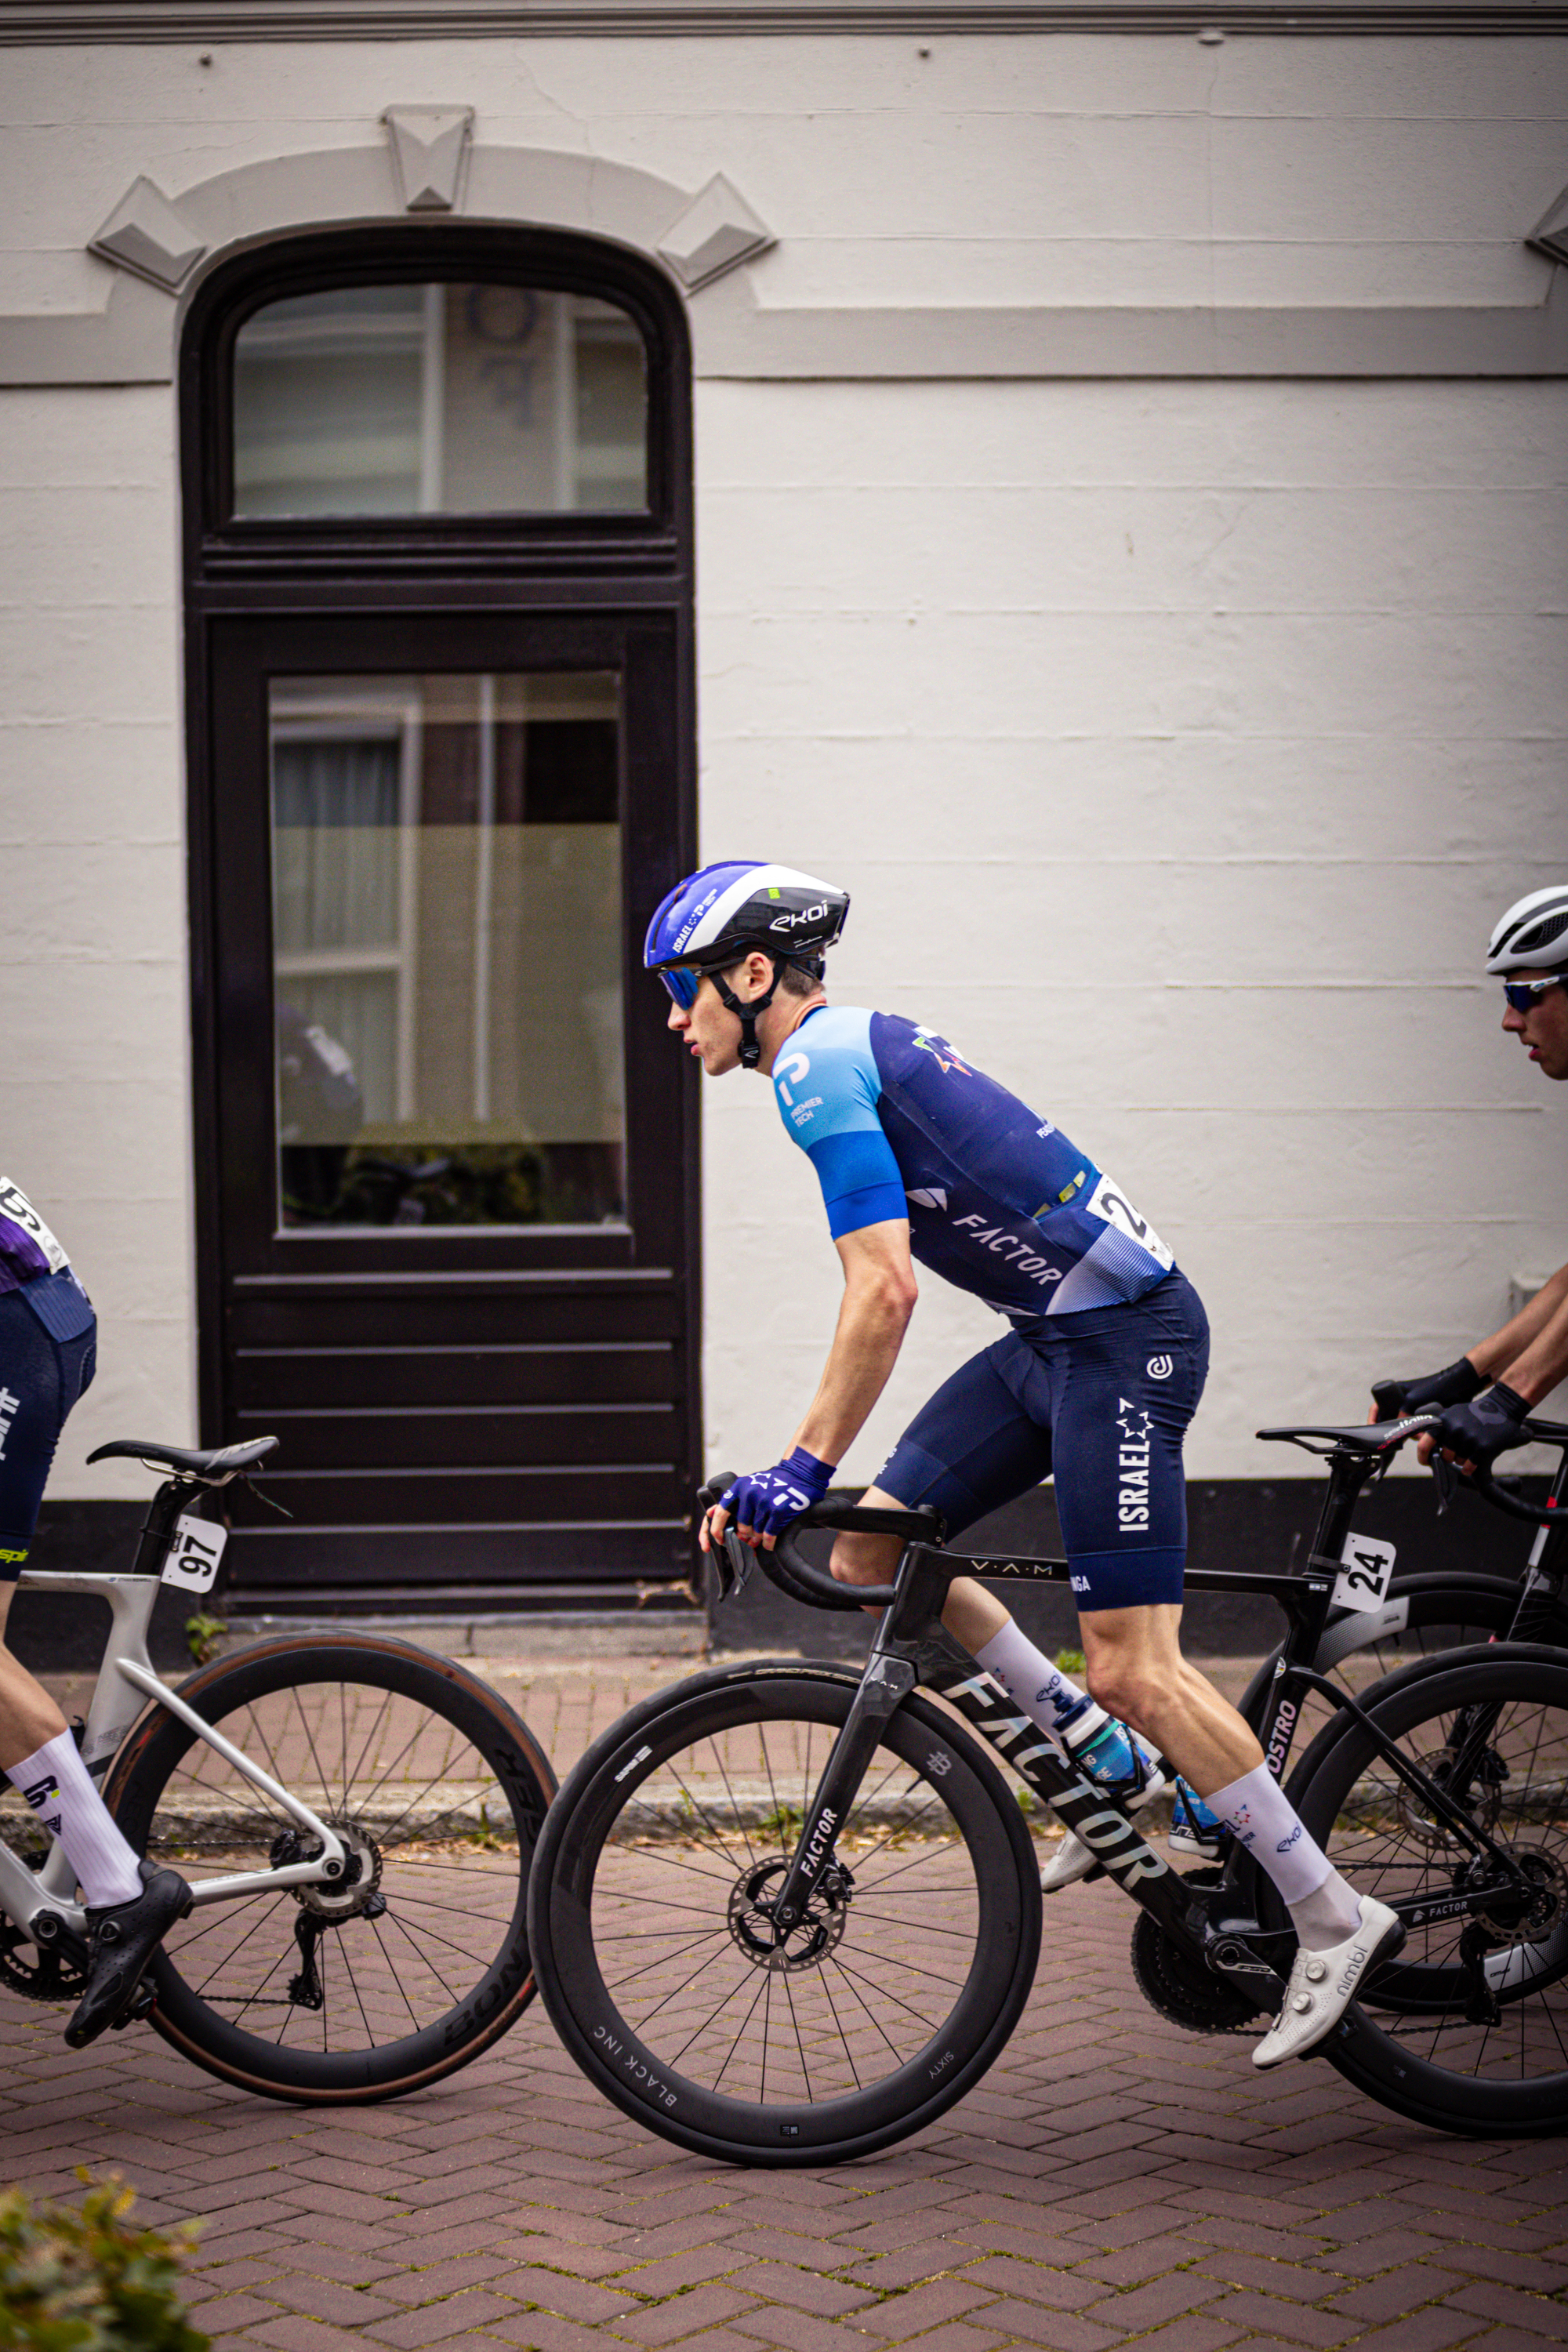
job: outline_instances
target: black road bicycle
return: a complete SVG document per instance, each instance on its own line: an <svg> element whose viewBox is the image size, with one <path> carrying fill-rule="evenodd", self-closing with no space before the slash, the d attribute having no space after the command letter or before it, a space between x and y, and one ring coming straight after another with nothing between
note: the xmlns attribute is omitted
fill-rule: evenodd
<svg viewBox="0 0 1568 2352"><path fill-rule="evenodd" d="M1311 1664L1352 1695L1404 1666L1461 1646L1504 1638L1568 1646L1568 1606L1563 1599L1563 1570L1568 1570L1568 1454L1564 1451L1550 1485L1550 1510L1544 1516L1527 1509L1519 1515L1534 1524L1534 1540L1516 1577L1461 1569L1396 1569L1384 1583L1377 1552L1393 1547L1351 1545L1352 1558L1337 1582L1358 1605L1332 1610ZM1381 1422L1399 1419L1400 1385L1384 1381L1372 1390ZM1439 1511L1468 1484L1438 1464L1436 1470ZM1241 1706L1254 1720L1260 1685L1273 1675L1275 1657L1265 1659ZM1322 1719L1322 1703L1310 1696L1296 1735L1309 1723L1314 1731ZM1510 1489L1501 1485L1487 1499L1508 1511ZM1568 1430L1537 1422L1549 1442L1561 1443Z"/></svg>
<svg viewBox="0 0 1568 2352"><path fill-rule="evenodd" d="M162 1580L191 1594L210 1586L223 1532L184 1507L254 1469L279 1444L269 1437L205 1453L127 1441L100 1447L91 1459L127 1454L170 1471L150 1509L132 1572L22 1570L25 1588L107 1601L113 1617L80 1745L110 1811L137 1853L177 1869L191 1882L195 1906L155 1955L134 2012L201 2068L253 2093L310 2105L388 2099L437 2081L475 2058L514 2023L534 1991L525 1937L524 1891L534 1844L556 1783L547 1759L514 1711L467 1668L401 1641L365 1633L285 1633L225 1655L172 1687L153 1670L145 1638ZM0 1986L46 2002L79 1999L86 1963L85 1923L70 1866L7 1790L0 1797Z"/></svg>
<svg viewBox="0 0 1568 2352"><path fill-rule="evenodd" d="M864 1672L791 1660L720 1667L647 1700L598 1740L566 1780L545 1823L529 1894L530 1948L544 2003L574 2061L625 2112L684 2148L747 2165L821 2165L883 2148L931 2123L983 2077L1017 2024L1034 1979L1043 1921L1037 1848L999 1759L1080 1838L1137 1908L1131 1958L1141 1990L1164 2015L1198 2032L1252 2032L1279 2008L1294 1938L1272 1884L1234 1845L1219 1866L1178 1874L1116 1801L1083 1780L939 1622L952 1578L1061 1579L1063 1562L946 1555L932 1515L826 1503L796 1524L900 1535L905 1546L891 1585L847 1589L811 1564L792 1532L757 1560L781 1590L813 1607L882 1609ZM1263 1432L1325 1454L1329 1482L1310 1556L1300 1574L1194 1570L1194 1589L1272 1593L1289 1622L1287 1642L1252 1695L1250 1717L1275 1774L1283 1776L1309 1696L1332 1709L1287 1783L1308 1827L1352 1883L1399 1910L1409 1937L1321 2050L1354 2085L1395 2112L1456 2133L1522 2137L1568 2129L1568 1654L1534 1643L1445 1649L1352 1696L1316 1666L1358 1498L1401 1444L1434 1425L1428 1414L1385 1425ZM753 1559L731 1538L721 1580L734 1580ZM1568 1447L1568 1429L1532 1423L1531 1434ZM1493 1500L1545 1519L1485 1479Z"/></svg>

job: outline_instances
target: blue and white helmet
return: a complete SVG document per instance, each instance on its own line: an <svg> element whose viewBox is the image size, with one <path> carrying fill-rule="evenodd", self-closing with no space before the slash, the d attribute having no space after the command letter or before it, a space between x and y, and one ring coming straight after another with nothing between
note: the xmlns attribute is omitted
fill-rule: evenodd
<svg viewBox="0 0 1568 2352"><path fill-rule="evenodd" d="M1515 903L1499 920L1489 944L1486 971L1493 975L1531 969L1546 971L1568 968L1568 883L1534 890Z"/></svg>
<svg viewBox="0 0 1568 2352"><path fill-rule="evenodd" d="M741 1026L740 1061L749 1070L760 1066L757 1020L771 1004L786 965L797 967L815 980L822 978L824 950L837 940L848 910L848 894L794 868L755 861L732 861L707 866L680 883L661 903L649 926L644 950L644 967L657 972L676 1004L689 1011L706 977ZM762 995L743 1002L734 994L723 974L755 949L772 960L773 980Z"/></svg>
<svg viewBox="0 0 1568 2352"><path fill-rule="evenodd" d="M847 894L815 877L784 866L751 861L730 861L709 866L682 881L661 903L649 924L644 950L644 968L662 973L679 966L708 971L728 968L754 948L820 975L822 952L838 939L850 905Z"/></svg>

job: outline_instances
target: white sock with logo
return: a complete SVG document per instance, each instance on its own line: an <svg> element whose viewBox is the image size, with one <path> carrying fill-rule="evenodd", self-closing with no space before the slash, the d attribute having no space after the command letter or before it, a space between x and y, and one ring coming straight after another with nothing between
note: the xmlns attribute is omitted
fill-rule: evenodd
<svg viewBox="0 0 1568 2352"><path fill-rule="evenodd" d="M1360 1900L1308 1832L1265 1763L1203 1799L1271 1878L1289 1909L1300 1943L1310 1950L1325 1950L1351 1937L1360 1923Z"/></svg>
<svg viewBox="0 0 1568 2352"><path fill-rule="evenodd" d="M978 1664L1001 1682L1018 1708L1041 1728L1054 1736L1059 1718L1072 1710L1086 1696L1083 1689L1049 1660L1010 1619L1001 1631L974 1654ZM1080 1722L1089 1722L1087 1713Z"/></svg>
<svg viewBox="0 0 1568 2352"><path fill-rule="evenodd" d="M143 1892L137 1857L110 1816L82 1760L72 1735L68 1729L6 1770L6 1776L34 1811L40 1822L61 1844L90 1907L108 1907L133 1900Z"/></svg>

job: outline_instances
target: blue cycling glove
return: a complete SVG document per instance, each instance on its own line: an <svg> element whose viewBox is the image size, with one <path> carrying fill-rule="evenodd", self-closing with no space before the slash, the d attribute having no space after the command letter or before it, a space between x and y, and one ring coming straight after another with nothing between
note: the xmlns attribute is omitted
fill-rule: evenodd
<svg viewBox="0 0 1568 2352"><path fill-rule="evenodd" d="M770 1469L741 1476L721 1499L737 1525L748 1527L756 1536L777 1536L805 1510L826 1494L837 1465L824 1464L804 1448L796 1447L788 1457Z"/></svg>
<svg viewBox="0 0 1568 2352"><path fill-rule="evenodd" d="M1437 1446L1451 1450L1459 1463L1469 1461L1483 1466L1489 1464L1498 1453L1524 1442L1521 1425L1531 1410L1527 1402L1505 1384L1497 1381L1471 1402L1450 1403L1443 1412L1434 1436Z"/></svg>

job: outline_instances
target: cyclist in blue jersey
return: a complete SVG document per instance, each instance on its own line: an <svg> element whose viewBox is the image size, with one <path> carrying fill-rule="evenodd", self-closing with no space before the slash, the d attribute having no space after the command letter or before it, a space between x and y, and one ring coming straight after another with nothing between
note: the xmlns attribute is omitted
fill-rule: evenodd
<svg viewBox="0 0 1568 2352"><path fill-rule="evenodd" d="M1449 1459L1483 1465L1521 1441L1521 1423L1568 1375L1568 1265L1563 1266L1505 1325L1438 1372L1399 1381L1402 1412L1441 1410L1441 1430L1418 1441L1421 1458L1426 1461L1440 1444ZM1535 889L1511 906L1498 921L1489 943L1485 971L1502 982L1506 1005L1501 1024L1548 1078L1568 1080L1568 882Z"/></svg>
<svg viewBox="0 0 1568 2352"><path fill-rule="evenodd" d="M848 913L846 894L793 868L740 860L705 867L672 890L652 918L643 958L671 996L668 1025L712 1077L747 1067L771 1079L783 1124L815 1166L846 1284L837 1329L818 1390L781 1460L738 1480L703 1522L704 1549L732 1522L745 1541L766 1547L827 1487L890 1375L916 1302L915 1261L980 1298L1006 1319L1007 1332L952 1377L915 1417L864 1499L870 1505L935 1505L952 1534L1052 1475L1082 1631L1088 1692L1052 1665L976 1580L955 1580L945 1613L950 1629L1083 1770L1138 1807L1163 1785L1163 1759L1179 1773L1176 1844L1205 1851L1226 1830L1250 1849L1281 1890L1300 1940L1283 2009L1253 2055L1266 2068L1310 2049L1332 2029L1368 1969L1397 1950L1405 1931L1392 1909L1356 1894L1328 1862L1268 1770L1255 1736L1178 1647L1186 1528L1181 1444L1206 1377L1208 1334L1201 1302L1145 1217L1091 1157L930 1027L899 1016L829 1005L822 961ZM833 1574L850 1584L885 1581L897 1560L896 1538L843 1534L834 1547ZM1041 1879L1051 1893L1088 1874L1094 1857L1070 1835Z"/></svg>
<svg viewBox="0 0 1568 2352"><path fill-rule="evenodd" d="M132 2003L150 1957L171 1924L191 1908L190 1888L176 1873L141 1863L109 1812L57 1704L4 1643L10 1603L31 1546L43 1491L64 1421L94 1376L97 1333L93 1309L57 1239L19 1188L0 1177L0 1768L64 1851L82 1890L89 1931L87 1986L65 2034L72 2047L83 2046L116 2021Z"/></svg>

